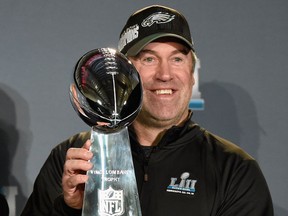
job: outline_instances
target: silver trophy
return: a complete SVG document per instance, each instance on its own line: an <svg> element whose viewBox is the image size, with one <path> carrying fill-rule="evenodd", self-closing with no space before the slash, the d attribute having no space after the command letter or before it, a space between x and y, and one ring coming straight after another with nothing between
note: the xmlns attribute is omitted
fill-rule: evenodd
<svg viewBox="0 0 288 216"><path fill-rule="evenodd" d="M89 179L85 185L84 198L82 213L83 216L141 216L141 211L132 158L128 131L127 126L130 125L140 111L142 102L142 89L140 77L136 69L126 57L113 49L107 48L100 48L91 51L82 56L78 62L75 69L72 83L70 86L70 99L74 108L83 121L91 127L91 139L92 143L91 150L94 155L91 161L93 164L93 168L87 172Z"/></svg>

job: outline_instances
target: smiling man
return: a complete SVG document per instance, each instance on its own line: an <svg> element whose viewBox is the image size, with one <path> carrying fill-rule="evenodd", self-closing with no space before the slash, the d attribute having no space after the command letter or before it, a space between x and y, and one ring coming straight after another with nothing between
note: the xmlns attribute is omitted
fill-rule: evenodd
<svg viewBox="0 0 288 216"><path fill-rule="evenodd" d="M193 216L273 216L273 207L268 187L261 171L256 161L236 145L203 129L192 120L192 110L188 109L194 83L193 76L196 58L194 46L192 41L188 24L184 16L174 9L158 5L154 5L139 10L130 16L120 35L119 50L128 57L138 70L143 83L143 106L137 118L129 128L129 133L139 196L143 216ZM83 202L83 187L88 177L84 173L92 168L92 164L88 161L93 157L89 149L91 144L89 131L74 136L55 147L42 168L36 180L33 191L24 210L22 215L80 215Z"/></svg>
<svg viewBox="0 0 288 216"><path fill-rule="evenodd" d="M187 105L191 97L194 80L192 68L194 64L194 60L192 52L184 45L169 38L163 38L152 42L147 45L134 57L130 57L130 59L137 69L141 77L143 84L143 106L141 111L133 126L138 135L138 140L141 144L146 146L157 145L157 142L167 129L174 125L179 125L187 119L189 112Z"/></svg>

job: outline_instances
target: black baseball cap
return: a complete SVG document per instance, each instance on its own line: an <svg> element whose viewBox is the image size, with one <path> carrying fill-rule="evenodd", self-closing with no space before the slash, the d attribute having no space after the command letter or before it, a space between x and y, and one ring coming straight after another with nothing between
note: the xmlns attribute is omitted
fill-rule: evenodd
<svg viewBox="0 0 288 216"><path fill-rule="evenodd" d="M138 54L141 49L149 43L159 38L164 37L173 37L178 39L190 48L195 52L193 41L190 32L189 26L187 21L181 13L174 9L165 6L157 5L153 5L144 8L137 11L129 17L126 24L120 34L120 37L118 45L118 50L124 54L130 56L134 56Z"/></svg>

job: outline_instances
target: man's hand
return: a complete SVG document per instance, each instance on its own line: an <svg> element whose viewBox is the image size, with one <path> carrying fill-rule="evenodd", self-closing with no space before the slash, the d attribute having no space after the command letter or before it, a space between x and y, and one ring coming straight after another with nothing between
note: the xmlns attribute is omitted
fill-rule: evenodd
<svg viewBox="0 0 288 216"><path fill-rule="evenodd" d="M66 160L64 166L64 171L62 179L62 184L64 199L65 203L69 206L76 209L81 209L83 204L84 192L84 183L88 180L88 176L86 175L86 171L90 170L93 165L88 160L92 159L93 155L89 150L91 144L91 140L87 140L84 144L82 148L72 148L68 149L66 156Z"/></svg>

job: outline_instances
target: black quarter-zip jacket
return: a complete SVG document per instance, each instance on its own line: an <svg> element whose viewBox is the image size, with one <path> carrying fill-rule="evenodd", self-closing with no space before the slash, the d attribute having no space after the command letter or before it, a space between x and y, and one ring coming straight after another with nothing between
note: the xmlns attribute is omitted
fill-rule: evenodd
<svg viewBox="0 0 288 216"><path fill-rule="evenodd" d="M136 137L132 130L129 130L132 154L140 201L143 216L263 216L273 216L273 209L271 197L264 177L256 161L239 147L224 139L212 134L199 126L189 119L183 127L173 127L166 132L159 144L151 149L151 153L145 154L143 149L137 141ZM33 191L21 216L62 215L81 215L81 211L70 208L64 203L62 192L61 181L66 152L71 147L82 147L83 143L90 137L90 132L77 134L54 148L41 170L35 182Z"/></svg>

